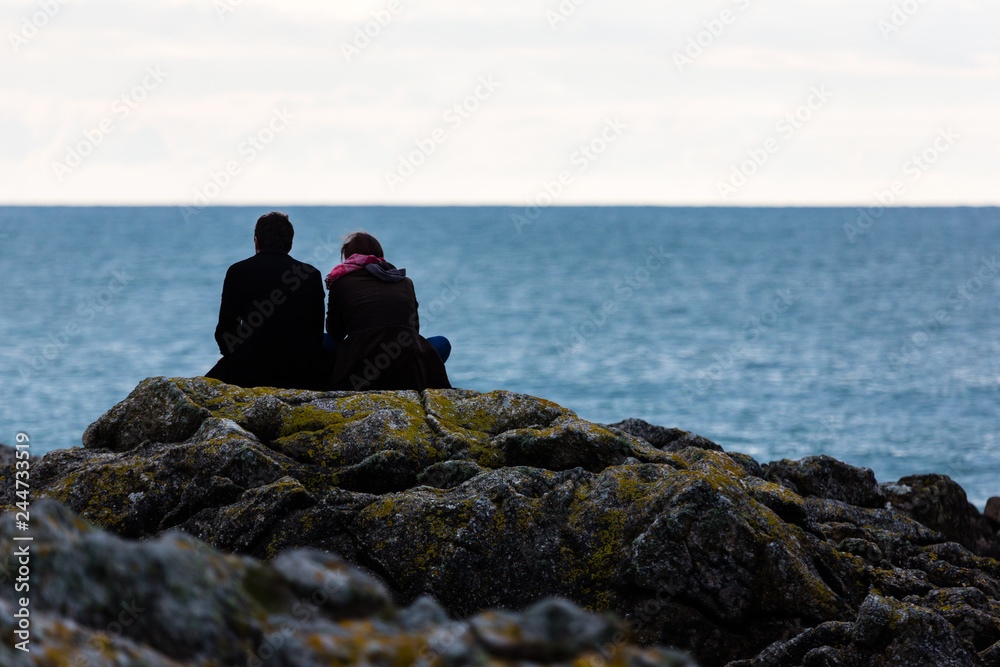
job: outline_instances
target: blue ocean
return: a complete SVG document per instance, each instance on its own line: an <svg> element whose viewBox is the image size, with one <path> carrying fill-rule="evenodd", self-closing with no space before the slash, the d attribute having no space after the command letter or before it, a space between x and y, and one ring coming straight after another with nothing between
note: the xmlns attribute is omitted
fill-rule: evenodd
<svg viewBox="0 0 1000 667"><path fill-rule="evenodd" d="M325 272L338 262L340 239L359 228L379 236L389 261L407 269L417 288L423 334L449 336L455 350L447 366L453 385L476 390L508 389L554 400L589 420L607 423L631 417L692 431L763 461L823 454L873 469L881 482L916 473L945 473L959 481L979 508L1000 491L1000 266L1000 210L993 208L900 209L562 208L292 208L286 208L297 230L292 254ZM34 454L79 445L84 428L149 376L188 376L205 374L219 356L213 337L225 269L253 253L252 230L263 208L208 208L198 211L165 208L0 208L0 367L0 441L10 444L19 431L30 433Z"/></svg>

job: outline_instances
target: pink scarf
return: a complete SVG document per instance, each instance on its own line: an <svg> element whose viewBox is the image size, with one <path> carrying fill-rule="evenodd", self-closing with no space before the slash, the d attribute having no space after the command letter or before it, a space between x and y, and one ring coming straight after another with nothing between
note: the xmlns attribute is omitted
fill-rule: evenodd
<svg viewBox="0 0 1000 667"><path fill-rule="evenodd" d="M325 280L327 289L331 289L333 283L338 279L348 274L361 269L368 264L385 262L385 259L369 255L354 254L343 263L335 267L327 276Z"/></svg>

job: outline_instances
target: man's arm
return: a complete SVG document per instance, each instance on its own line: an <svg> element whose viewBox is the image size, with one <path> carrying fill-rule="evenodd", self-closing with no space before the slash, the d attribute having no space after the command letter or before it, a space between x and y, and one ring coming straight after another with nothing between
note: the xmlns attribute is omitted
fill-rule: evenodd
<svg viewBox="0 0 1000 667"><path fill-rule="evenodd" d="M325 292L323 288L323 281L321 275L318 270L312 269L306 286L309 291L310 295L308 307L309 309L308 313L309 331L314 333L316 345L322 346L323 337Z"/></svg>
<svg viewBox="0 0 1000 667"><path fill-rule="evenodd" d="M220 309L219 319L215 334L215 338L224 357L233 353L242 341L237 334L241 323L242 304L236 286L237 280L233 274L233 266L227 272L224 284Z"/></svg>
<svg viewBox="0 0 1000 667"><path fill-rule="evenodd" d="M414 312L411 318L412 324L418 335L420 333L419 312L419 304L415 295L415 289L412 281L409 281L409 288L414 304Z"/></svg>

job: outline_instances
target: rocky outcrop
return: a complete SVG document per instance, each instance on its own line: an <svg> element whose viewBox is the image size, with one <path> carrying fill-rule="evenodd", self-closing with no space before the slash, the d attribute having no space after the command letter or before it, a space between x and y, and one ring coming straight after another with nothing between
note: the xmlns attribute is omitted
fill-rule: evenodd
<svg viewBox="0 0 1000 667"><path fill-rule="evenodd" d="M455 618L473 618L487 608L523 610L549 597L564 598L595 612L614 611L641 644L688 648L703 665L935 664L941 654L957 665L985 665L1000 653L1000 567L996 526L968 504L961 489L945 476L928 476L879 485L871 472L824 457L761 464L694 435L632 420L609 426L595 425L548 401L501 391L483 394L467 391L332 393L239 389L208 380L156 378L148 380L86 431L83 449L52 452L33 466L34 488L120 537L147 538L175 528L227 552L246 554L276 565L290 550L311 549L339 556L383 581L396 604L406 607L429 595Z"/></svg>
<svg viewBox="0 0 1000 667"><path fill-rule="evenodd" d="M543 600L519 614L493 610L462 621L452 620L436 602L424 596L401 610L380 582L336 556L309 549L285 551L267 565L248 557L226 555L179 531L170 531L145 542L127 541L90 526L57 502L45 499L33 507L31 543L14 543L14 536L24 536L9 513L0 520L0 558L7 564L22 544L30 544L30 590L21 594L30 598L27 653L16 648L18 596L10 584L0 588L0 663L6 667L87 665L97 667L118 665L175 666L182 665L312 666L349 665L450 665L585 664L611 657L612 664L635 667L684 667L693 664L677 652L639 648L624 641L624 626L612 617L587 613L565 600Z"/></svg>
<svg viewBox="0 0 1000 667"><path fill-rule="evenodd" d="M894 484L883 485L889 502L895 508L948 538L981 555L1000 557L997 538L997 526L968 502L965 492L956 482L944 475L917 475L903 478Z"/></svg>

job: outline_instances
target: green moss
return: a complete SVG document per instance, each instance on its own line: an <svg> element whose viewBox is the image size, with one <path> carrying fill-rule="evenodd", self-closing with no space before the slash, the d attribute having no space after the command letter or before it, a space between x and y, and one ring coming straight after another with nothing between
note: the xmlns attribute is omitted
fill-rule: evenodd
<svg viewBox="0 0 1000 667"><path fill-rule="evenodd" d="M601 611L611 609L614 593L612 583L618 580L618 572L633 531L646 525L658 511L657 503L670 483L661 476L644 478L644 464L609 468L591 482L577 486L571 504L566 528L573 534L585 539L581 545L563 547L561 572L566 590L579 590L583 596L579 599Z"/></svg>
<svg viewBox="0 0 1000 667"><path fill-rule="evenodd" d="M132 496L136 494L144 494L157 487L158 483L141 460L133 459L124 459L94 470L78 471L62 478L47 494L73 508L89 521L110 531L120 533L129 533L127 526L134 512ZM76 494L83 488L89 490L86 499L81 503Z"/></svg>
<svg viewBox="0 0 1000 667"><path fill-rule="evenodd" d="M428 411L448 423L466 430L494 436L509 430L546 427L561 416L575 416L573 413L549 401L535 397L504 391L496 391L484 394L452 390L432 390L425 393Z"/></svg>
<svg viewBox="0 0 1000 667"><path fill-rule="evenodd" d="M284 412L278 437L285 437L303 432L313 432L322 431L341 424L344 420L340 413L316 407L312 405L301 405L287 410Z"/></svg>

